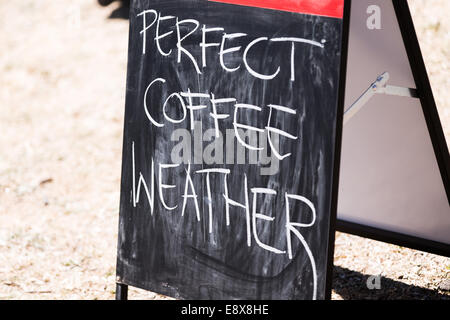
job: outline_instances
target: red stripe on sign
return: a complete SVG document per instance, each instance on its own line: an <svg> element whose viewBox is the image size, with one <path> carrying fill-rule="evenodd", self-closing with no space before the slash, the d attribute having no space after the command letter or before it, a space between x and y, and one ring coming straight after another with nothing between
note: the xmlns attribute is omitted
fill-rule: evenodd
<svg viewBox="0 0 450 320"><path fill-rule="evenodd" d="M316 15L339 18L343 18L344 0L207 0L209 1L226 3L240 5L285 11Z"/></svg>

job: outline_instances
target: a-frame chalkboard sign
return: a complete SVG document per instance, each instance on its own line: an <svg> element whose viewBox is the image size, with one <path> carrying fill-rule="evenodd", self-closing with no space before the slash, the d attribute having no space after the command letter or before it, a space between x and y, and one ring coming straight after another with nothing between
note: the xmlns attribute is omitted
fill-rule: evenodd
<svg viewBox="0 0 450 320"><path fill-rule="evenodd" d="M128 65L117 264L117 299L127 298L127 284L182 299L324 299L330 297L331 272L333 252L343 108L349 0L331 0L277 1L273 0L136 0L131 3Z"/></svg>

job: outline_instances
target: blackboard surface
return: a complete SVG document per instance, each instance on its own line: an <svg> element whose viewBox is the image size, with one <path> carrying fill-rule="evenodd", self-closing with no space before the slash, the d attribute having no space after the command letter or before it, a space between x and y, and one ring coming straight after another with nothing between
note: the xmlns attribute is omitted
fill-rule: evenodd
<svg viewBox="0 0 450 320"><path fill-rule="evenodd" d="M338 101L343 19L200 0L132 1L130 13L130 30L117 265L117 282L184 299L325 299L333 200L335 156L340 135Z"/></svg>

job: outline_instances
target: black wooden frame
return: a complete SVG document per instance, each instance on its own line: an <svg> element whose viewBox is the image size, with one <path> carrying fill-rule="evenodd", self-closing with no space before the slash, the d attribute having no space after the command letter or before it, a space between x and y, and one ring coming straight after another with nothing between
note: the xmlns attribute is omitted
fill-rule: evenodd
<svg viewBox="0 0 450 320"><path fill-rule="evenodd" d="M335 234L337 222L338 198L341 151L342 141L343 121L345 105L345 96L348 54L348 49L350 26L351 0L344 0L344 11L342 37L341 58L338 101L335 150L334 161L333 178L331 212L329 232L328 255L326 282L326 288L325 292L327 301L331 299L334 252Z"/></svg>

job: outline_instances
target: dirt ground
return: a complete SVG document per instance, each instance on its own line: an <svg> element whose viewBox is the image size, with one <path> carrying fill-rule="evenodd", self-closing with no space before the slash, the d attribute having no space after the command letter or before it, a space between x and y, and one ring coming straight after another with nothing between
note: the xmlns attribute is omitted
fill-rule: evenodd
<svg viewBox="0 0 450 320"><path fill-rule="evenodd" d="M11 0L0 2L0 250L0 299L113 299L115 291L115 267L126 66L128 26L128 20L107 18L118 4L100 8L95 0ZM338 233L336 241L335 268L333 299L450 299L450 293L439 288L450 275L450 259L344 234ZM411 0L412 11L447 138L450 137L449 63L450 51L450 22L446 16L450 9L450 0ZM381 274L381 290L367 291L365 283L368 276ZM131 288L129 295L133 299L161 299L160 295Z"/></svg>

